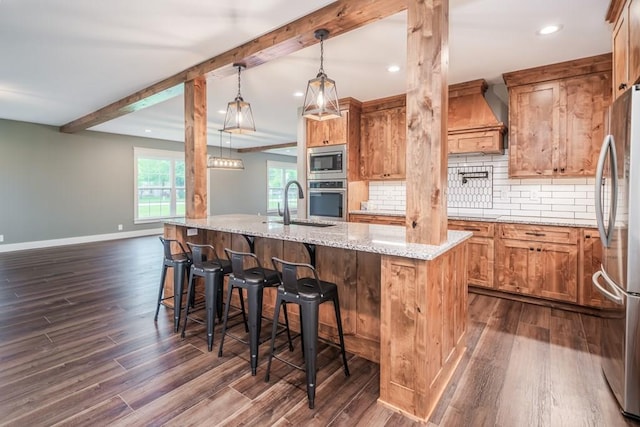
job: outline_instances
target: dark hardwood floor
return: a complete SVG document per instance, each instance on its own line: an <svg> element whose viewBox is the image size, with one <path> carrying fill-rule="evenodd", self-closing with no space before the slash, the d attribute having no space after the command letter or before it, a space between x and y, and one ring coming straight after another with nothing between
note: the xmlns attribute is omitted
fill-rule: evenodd
<svg viewBox="0 0 640 427"><path fill-rule="evenodd" d="M159 425L182 426L209 425L263 425L400 426L417 424L377 404L379 373L377 365L352 355L349 359L351 377L344 378L337 349L323 345L320 351L316 410L307 408L304 374L274 360L270 384L264 382L266 344L261 347L261 361L257 377L250 376L247 347L233 340L226 339L224 357L207 352L203 326L190 322L185 340L172 332L172 312L162 307L157 325L153 320L161 262L161 245L156 236L0 254L0 425L25 426L74 425ZM619 426L635 425L621 416L600 372L598 357L598 318L490 297L471 294L469 300L468 351L429 422L430 426ZM287 357L300 361L299 345Z"/></svg>

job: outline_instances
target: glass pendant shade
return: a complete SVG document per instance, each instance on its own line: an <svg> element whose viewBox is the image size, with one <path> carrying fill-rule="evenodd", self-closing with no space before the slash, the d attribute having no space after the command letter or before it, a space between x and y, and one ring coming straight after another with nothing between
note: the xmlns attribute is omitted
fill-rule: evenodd
<svg viewBox="0 0 640 427"><path fill-rule="evenodd" d="M224 130L219 130L220 138L220 154L218 157L214 156L209 156L207 160L207 167L212 169L225 170L244 170L244 165L242 159L236 159L231 157L231 136L229 142L229 157L224 157L222 151L222 133Z"/></svg>
<svg viewBox="0 0 640 427"><path fill-rule="evenodd" d="M255 132L255 125L250 104L243 99L241 95L241 82L240 78L241 70L246 65L242 64L234 64L234 66L238 68L238 92L236 98L228 104L227 110L223 127L223 131L233 133L243 134L253 132Z"/></svg>
<svg viewBox="0 0 640 427"><path fill-rule="evenodd" d="M329 35L328 30L320 29L315 32L315 37L320 40L321 49L320 64L320 68L316 78L309 80L307 87L302 113L303 117L316 120L324 120L337 118L341 117L339 105L339 101L335 81L329 78L324 71L323 66L324 51L323 42Z"/></svg>

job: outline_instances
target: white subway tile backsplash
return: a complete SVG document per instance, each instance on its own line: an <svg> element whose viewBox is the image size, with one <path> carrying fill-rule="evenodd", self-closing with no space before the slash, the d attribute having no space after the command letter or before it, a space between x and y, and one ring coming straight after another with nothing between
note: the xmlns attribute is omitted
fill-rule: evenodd
<svg viewBox="0 0 640 427"><path fill-rule="evenodd" d="M453 207L451 195L448 199L448 215L453 216L498 216L503 215L586 219L591 221L595 218L594 195L595 178L545 178L509 179L508 174L508 155L477 156L449 156L449 167L461 168L466 167L491 168L493 177L491 186L486 189L480 189L467 185L463 186L457 185L456 203L463 202L466 207ZM406 209L406 183L402 181L376 181L369 184L369 197L370 209L376 206L380 209L401 212ZM477 202L486 199L487 193L492 201L485 207Z"/></svg>

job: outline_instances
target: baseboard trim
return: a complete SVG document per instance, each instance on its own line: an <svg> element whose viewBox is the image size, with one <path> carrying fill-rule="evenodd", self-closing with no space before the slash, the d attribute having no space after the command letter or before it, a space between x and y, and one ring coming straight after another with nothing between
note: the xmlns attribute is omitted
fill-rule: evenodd
<svg viewBox="0 0 640 427"><path fill-rule="evenodd" d="M86 243L144 236L153 235L163 235L163 228L155 228L153 229L148 229L132 231L95 235L83 236L67 238L36 241L18 243L6 245L0 244L0 253L10 252L23 250L45 248L51 247Z"/></svg>

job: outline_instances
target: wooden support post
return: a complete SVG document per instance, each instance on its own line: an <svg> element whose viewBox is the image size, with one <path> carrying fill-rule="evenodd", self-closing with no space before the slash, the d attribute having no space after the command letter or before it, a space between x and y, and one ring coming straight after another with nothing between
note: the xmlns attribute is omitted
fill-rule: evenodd
<svg viewBox="0 0 640 427"><path fill-rule="evenodd" d="M447 240L447 207L446 200L447 178L447 127L448 93L447 75L448 67L448 0L408 0L407 19L408 30L407 51L407 118L406 159L406 216L407 238L409 242L438 245Z"/></svg>
<svg viewBox="0 0 640 427"><path fill-rule="evenodd" d="M185 83L184 97L185 101L185 157L186 217L190 219L206 218L207 214L207 116L206 93L206 80L204 76L199 76Z"/></svg>

